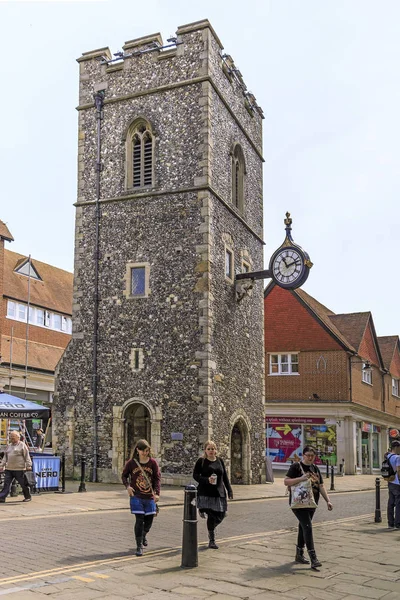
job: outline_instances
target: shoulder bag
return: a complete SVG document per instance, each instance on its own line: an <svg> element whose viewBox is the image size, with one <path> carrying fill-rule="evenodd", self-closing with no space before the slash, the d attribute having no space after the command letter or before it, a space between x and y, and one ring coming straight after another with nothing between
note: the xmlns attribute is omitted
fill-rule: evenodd
<svg viewBox="0 0 400 600"><path fill-rule="evenodd" d="M148 477L139 463L135 458L134 461L140 469L146 481L151 489L153 496L154 497L155 497L155 493L153 489L152 485ZM157 501L156 503L156 512L155 516L158 516L160 510Z"/></svg>
<svg viewBox="0 0 400 600"><path fill-rule="evenodd" d="M317 508L317 505L315 501L312 486L312 482L310 478L305 481L303 481L290 487L291 494L290 505L290 509L313 508ZM298 463L302 474L303 476L305 473L300 463Z"/></svg>

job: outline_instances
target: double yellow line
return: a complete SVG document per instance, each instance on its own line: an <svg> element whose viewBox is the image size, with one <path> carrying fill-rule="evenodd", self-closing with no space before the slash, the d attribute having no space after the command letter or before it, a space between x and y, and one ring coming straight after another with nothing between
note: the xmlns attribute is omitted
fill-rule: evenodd
<svg viewBox="0 0 400 600"><path fill-rule="evenodd" d="M78 564L65 567L61 567L0 579L0 586L22 583L22 582L64 575L78 571L81 571L101 565L111 565L138 560L143 562L145 558L151 558L175 553L181 550L182 546L176 546L163 549L146 552L144 556L140 558L133 556L118 557L107 559L101 559ZM280 535L289 533L294 527L290 528L251 534L244 534L221 539L218 543L238 542L248 540L255 540L259 538ZM363 520L373 518L373 513L367 514L318 523L314 523L314 527L319 527L333 524L337 524ZM204 547L205 543L199 545Z"/></svg>

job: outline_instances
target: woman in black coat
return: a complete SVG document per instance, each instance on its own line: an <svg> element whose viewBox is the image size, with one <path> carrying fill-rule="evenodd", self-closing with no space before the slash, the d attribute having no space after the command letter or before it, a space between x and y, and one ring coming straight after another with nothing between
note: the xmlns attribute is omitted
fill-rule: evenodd
<svg viewBox="0 0 400 600"><path fill-rule="evenodd" d="M207 514L207 525L209 540L209 548L218 549L215 539L215 530L225 517L227 509L227 494L229 499L233 499L233 495L232 490L223 460L217 456L217 448L215 442L208 440L205 445L203 457L198 459L194 468L193 477L198 483L197 494L197 505L201 517L205 519Z"/></svg>

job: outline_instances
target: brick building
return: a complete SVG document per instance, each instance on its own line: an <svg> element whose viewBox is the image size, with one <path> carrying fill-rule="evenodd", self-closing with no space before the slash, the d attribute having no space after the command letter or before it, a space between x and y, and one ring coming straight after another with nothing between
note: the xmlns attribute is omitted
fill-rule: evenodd
<svg viewBox="0 0 400 600"><path fill-rule="evenodd" d="M72 274L32 258L29 277L29 257L11 251L5 248L5 242L13 242L13 237L4 222L0 221L0 333L1 347L0 370L0 387L10 394L49 406L53 398L56 366L71 338L72 314ZM27 325L28 302L29 300L29 322Z"/></svg>
<svg viewBox="0 0 400 600"><path fill-rule="evenodd" d="M277 468L284 468L296 452L308 443L317 447L321 461L328 460L337 467L344 461L346 474L377 472L389 443L388 430L400 428L400 363L399 340L397 336L377 337L371 313L335 314L301 289L288 291L271 284L265 289L264 304L266 384L267 452Z"/></svg>
<svg viewBox="0 0 400 600"><path fill-rule="evenodd" d="M80 68L78 194L76 209L75 269L72 341L59 365L54 414L58 448L65 451L70 473L81 451L86 451L93 479L117 481L138 437L148 438L160 463L164 482L186 483L206 439L214 438L231 471L233 482L260 483L264 464L263 294L258 285L251 295L238 302L235 287L235 272L263 269L262 142L262 113L230 56L223 55L221 42L207 20L179 27L175 38L164 47L160 33L125 42L123 53L114 60L108 48L84 53L78 60Z"/></svg>

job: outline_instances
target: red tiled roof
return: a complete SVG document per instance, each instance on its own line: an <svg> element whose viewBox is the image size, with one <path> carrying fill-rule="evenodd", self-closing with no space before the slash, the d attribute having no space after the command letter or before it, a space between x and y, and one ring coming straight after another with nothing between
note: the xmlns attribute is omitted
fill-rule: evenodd
<svg viewBox="0 0 400 600"><path fill-rule="evenodd" d="M383 361L384 365L386 369L390 370L391 365L396 347L399 343L399 336L382 336L377 338Z"/></svg>
<svg viewBox="0 0 400 600"><path fill-rule="evenodd" d="M8 241L14 241L14 239L9 230L7 226L4 222L0 220L0 238L2 238Z"/></svg>
<svg viewBox="0 0 400 600"><path fill-rule="evenodd" d="M31 304L53 310L68 315L72 315L73 274L45 263L32 259L32 265L40 276L42 281L30 277L30 300ZM14 272L15 268L23 263L28 257L6 250L4 252L4 295L27 303L28 297L28 277Z"/></svg>
<svg viewBox="0 0 400 600"><path fill-rule="evenodd" d="M28 367L47 371L54 372L57 365L65 349L36 342L28 341ZM11 360L13 365L25 366L26 352L26 344L24 339L17 338L13 338L12 347L12 353ZM1 338L1 351L2 363L10 364L10 336L3 335Z"/></svg>
<svg viewBox="0 0 400 600"><path fill-rule="evenodd" d="M336 324L331 318L336 317L335 313L320 303L302 289L299 288L293 291L316 315L323 323L345 347L354 352L356 351L355 347L351 343L342 330Z"/></svg>
<svg viewBox="0 0 400 600"><path fill-rule="evenodd" d="M341 332L353 347L358 352L362 340L369 320L371 316L371 312L365 312L361 313L353 313L332 315L329 317L332 322Z"/></svg>

